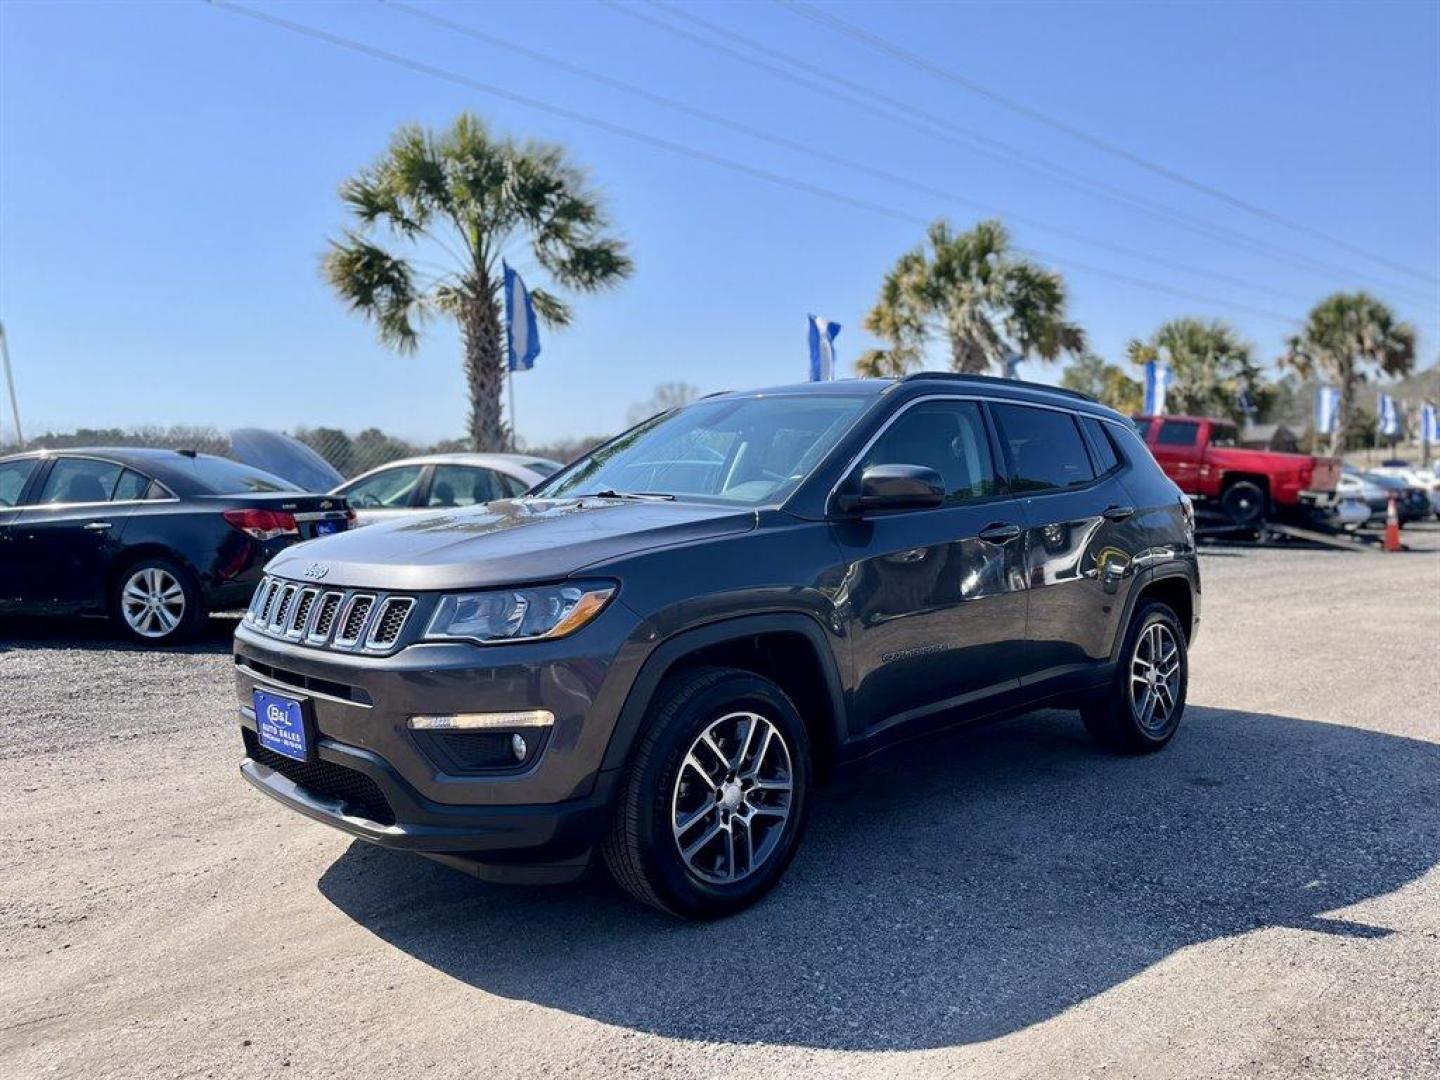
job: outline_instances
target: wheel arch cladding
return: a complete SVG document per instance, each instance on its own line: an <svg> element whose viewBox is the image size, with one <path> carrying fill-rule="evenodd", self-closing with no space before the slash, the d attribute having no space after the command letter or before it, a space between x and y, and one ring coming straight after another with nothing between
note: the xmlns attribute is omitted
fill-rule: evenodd
<svg viewBox="0 0 1440 1080"><path fill-rule="evenodd" d="M1143 587L1139 594L1134 610L1139 610L1146 602L1157 601L1166 604L1176 615L1187 643L1192 636L1194 603L1189 578L1182 575L1169 575L1155 579Z"/></svg>
<svg viewBox="0 0 1440 1080"><path fill-rule="evenodd" d="M628 762L655 695L666 678L682 670L699 666L724 666L750 671L777 684L795 706L811 738L817 776L823 776L838 754L844 721L843 691L835 661L823 631L811 616L800 614L770 614L726 620L685 631L659 646L647 659L624 704L601 767L606 770L619 768Z"/></svg>

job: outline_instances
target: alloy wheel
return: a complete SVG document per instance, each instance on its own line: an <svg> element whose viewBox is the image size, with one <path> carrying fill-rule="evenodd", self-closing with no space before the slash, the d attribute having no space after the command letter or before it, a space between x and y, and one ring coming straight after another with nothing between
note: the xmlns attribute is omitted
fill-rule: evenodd
<svg viewBox="0 0 1440 1080"><path fill-rule="evenodd" d="M677 848L688 869L703 881L729 885L744 880L761 868L778 848L790 813L794 794L791 752L778 726L761 715L749 711L729 713L709 724L696 738L681 761L672 793L671 824Z"/></svg>
<svg viewBox="0 0 1440 1080"><path fill-rule="evenodd" d="M142 568L133 573L124 584L121 594L121 607L123 616L130 629L143 637L155 639L166 637L175 631L184 618L186 602L183 587L173 574L160 567L151 566Z"/></svg>
<svg viewBox="0 0 1440 1080"><path fill-rule="evenodd" d="M1144 628L1136 644L1131 664L1130 699L1136 720L1143 729L1153 735L1164 732L1175 711L1180 689L1180 648L1170 628L1164 622L1155 622Z"/></svg>

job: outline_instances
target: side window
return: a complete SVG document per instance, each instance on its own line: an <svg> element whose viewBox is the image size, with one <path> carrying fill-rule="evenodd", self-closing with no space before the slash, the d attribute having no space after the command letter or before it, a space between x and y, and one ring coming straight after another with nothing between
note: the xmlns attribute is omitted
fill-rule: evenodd
<svg viewBox="0 0 1440 1080"><path fill-rule="evenodd" d="M884 433L865 457L861 467L884 464L904 464L930 467L940 475L945 485L947 506L995 494L998 489L997 476L980 408L977 403L968 401L935 401L920 404L903 413Z"/></svg>
<svg viewBox="0 0 1440 1080"><path fill-rule="evenodd" d="M1000 428L1002 441L1008 448L1012 471L1012 488L1017 493L1042 491L1083 485L1093 480L1095 475L1075 418L1067 412L1017 405L991 404Z"/></svg>
<svg viewBox="0 0 1440 1080"><path fill-rule="evenodd" d="M1104 423L1091 417L1082 418L1082 424L1090 438L1091 445L1094 452L1097 471L1102 475L1108 474L1121 464L1119 456Z"/></svg>
<svg viewBox="0 0 1440 1080"><path fill-rule="evenodd" d="M387 508L403 508L409 506L422 472L422 466L410 465L384 470L339 490L353 507L360 509Z"/></svg>
<svg viewBox="0 0 1440 1080"><path fill-rule="evenodd" d="M109 501L123 470L121 466L113 463L83 458L62 458L56 460L42 487L38 502L48 504L96 503Z"/></svg>
<svg viewBox="0 0 1440 1080"><path fill-rule="evenodd" d="M503 474L496 474L505 490L507 497L517 497L523 495L531 487L524 481L515 477Z"/></svg>
<svg viewBox="0 0 1440 1080"><path fill-rule="evenodd" d="M149 478L129 469L124 469L121 474L113 492L112 501L130 501L144 499L151 482Z"/></svg>
<svg viewBox="0 0 1440 1080"><path fill-rule="evenodd" d="M497 474L490 469L463 465L442 465L435 466L432 478L427 506L434 508L469 506L506 497L506 493L500 483Z"/></svg>
<svg viewBox="0 0 1440 1080"><path fill-rule="evenodd" d="M36 463L36 459L23 459L0 464L0 507L11 507L17 505L28 478Z"/></svg>
<svg viewBox="0 0 1440 1080"><path fill-rule="evenodd" d="M1167 420L1162 423L1157 439L1157 445L1182 446L1193 446L1197 443L1199 424L1191 421L1181 421Z"/></svg>

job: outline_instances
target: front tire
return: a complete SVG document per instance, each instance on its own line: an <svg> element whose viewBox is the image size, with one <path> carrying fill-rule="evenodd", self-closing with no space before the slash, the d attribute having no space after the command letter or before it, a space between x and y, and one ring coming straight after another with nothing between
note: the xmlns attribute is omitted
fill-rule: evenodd
<svg viewBox="0 0 1440 1080"><path fill-rule="evenodd" d="M714 919L741 911L769 891L783 874L797 848L804 827L811 773L810 743L802 719L781 688L748 670L698 667L663 683L626 774L612 824L601 851L614 879L635 898L669 913L693 919Z"/></svg>
<svg viewBox="0 0 1440 1080"><path fill-rule="evenodd" d="M1178 729L1184 710L1188 685L1188 653L1184 632L1173 610L1166 603L1145 602L1132 619L1112 683L1104 698L1081 709L1085 726L1096 742L1107 749L1123 753L1150 753L1166 745Z"/></svg>
<svg viewBox="0 0 1440 1080"><path fill-rule="evenodd" d="M111 595L110 616L131 641L150 646L164 646L188 640L196 635L207 617L203 597L191 573L173 560L161 557L150 557L138 561L124 568L118 576Z"/></svg>

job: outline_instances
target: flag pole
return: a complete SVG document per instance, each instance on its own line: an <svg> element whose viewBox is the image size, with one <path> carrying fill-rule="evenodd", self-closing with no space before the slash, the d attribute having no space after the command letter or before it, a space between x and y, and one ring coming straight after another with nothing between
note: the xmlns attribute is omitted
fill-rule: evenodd
<svg viewBox="0 0 1440 1080"><path fill-rule="evenodd" d="M510 427L511 431L510 436L511 448L512 452L518 452L518 433L515 408L514 376L516 372L512 370L507 372L507 380L509 400Z"/></svg>
<svg viewBox="0 0 1440 1080"><path fill-rule="evenodd" d="M3 359L9 398L16 435L17 444L22 448L25 442L21 426L11 361L8 346L8 339L3 324L0 322L0 359Z"/></svg>

